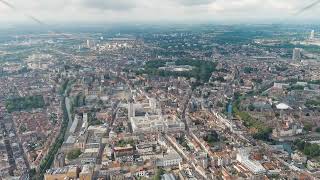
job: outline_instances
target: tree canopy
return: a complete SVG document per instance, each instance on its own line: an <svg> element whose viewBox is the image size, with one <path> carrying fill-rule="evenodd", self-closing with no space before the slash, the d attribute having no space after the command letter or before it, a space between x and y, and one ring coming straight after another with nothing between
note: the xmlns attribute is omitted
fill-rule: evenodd
<svg viewBox="0 0 320 180"><path fill-rule="evenodd" d="M30 96L14 98L10 99L6 101L6 108L8 111L9 112L26 110L30 110L34 108L42 108L45 106L45 102L44 101L43 96L37 95L35 96Z"/></svg>

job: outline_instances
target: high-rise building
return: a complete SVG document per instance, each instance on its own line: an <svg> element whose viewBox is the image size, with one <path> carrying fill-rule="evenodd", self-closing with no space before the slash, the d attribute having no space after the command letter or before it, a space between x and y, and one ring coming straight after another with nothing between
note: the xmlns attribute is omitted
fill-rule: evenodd
<svg viewBox="0 0 320 180"><path fill-rule="evenodd" d="M89 40L89 38L86 43L87 44L87 48L89 48L89 49L95 46L95 42L93 40Z"/></svg>
<svg viewBox="0 0 320 180"><path fill-rule="evenodd" d="M293 53L292 60L295 61L300 61L301 59L301 49L299 48L295 48L293 49Z"/></svg>
<svg viewBox="0 0 320 180"><path fill-rule="evenodd" d="M90 40L87 40L86 43L87 48L90 48Z"/></svg>
<svg viewBox="0 0 320 180"><path fill-rule="evenodd" d="M313 29L310 34L310 40L314 40L315 38L315 31Z"/></svg>

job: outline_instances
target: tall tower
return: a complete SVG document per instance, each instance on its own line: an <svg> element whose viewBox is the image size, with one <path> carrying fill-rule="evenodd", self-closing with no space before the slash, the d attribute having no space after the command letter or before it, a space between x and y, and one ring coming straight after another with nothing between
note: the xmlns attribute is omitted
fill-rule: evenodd
<svg viewBox="0 0 320 180"><path fill-rule="evenodd" d="M91 41L89 40L87 40L86 43L87 48L91 48Z"/></svg>
<svg viewBox="0 0 320 180"><path fill-rule="evenodd" d="M310 34L310 40L314 40L315 38L315 31L313 29Z"/></svg>
<svg viewBox="0 0 320 180"><path fill-rule="evenodd" d="M295 48L293 49L293 53L292 60L295 61L300 61L301 59L301 49L299 48Z"/></svg>

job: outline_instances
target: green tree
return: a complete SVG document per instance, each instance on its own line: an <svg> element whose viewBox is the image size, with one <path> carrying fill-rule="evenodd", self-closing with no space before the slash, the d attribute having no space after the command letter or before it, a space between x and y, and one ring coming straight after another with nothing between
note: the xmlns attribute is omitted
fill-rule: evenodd
<svg viewBox="0 0 320 180"><path fill-rule="evenodd" d="M24 133L23 132L27 131L27 129L25 125L23 124L22 124L19 129L20 131L20 132Z"/></svg>
<svg viewBox="0 0 320 180"><path fill-rule="evenodd" d="M43 96L37 95L35 96L30 96L14 98L7 100L5 104L6 104L6 108L8 111L9 112L26 110L30 110L34 108L42 108L45 106L45 102L44 101Z"/></svg>
<svg viewBox="0 0 320 180"><path fill-rule="evenodd" d="M153 180L161 180L161 177L164 173L165 175L165 170L161 168L157 169L157 171L154 177L153 176Z"/></svg>
<svg viewBox="0 0 320 180"><path fill-rule="evenodd" d="M304 129L306 131L312 131L312 126L313 128L312 124L308 123L305 123L304 126L303 130Z"/></svg>
<svg viewBox="0 0 320 180"><path fill-rule="evenodd" d="M69 160L73 160L79 157L81 154L82 153L80 149L78 148L76 149L74 149L70 151L67 153L67 157Z"/></svg>

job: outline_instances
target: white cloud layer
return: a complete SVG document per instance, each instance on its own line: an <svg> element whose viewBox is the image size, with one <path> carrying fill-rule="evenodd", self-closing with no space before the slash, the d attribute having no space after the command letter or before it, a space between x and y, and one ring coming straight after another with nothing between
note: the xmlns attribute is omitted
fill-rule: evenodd
<svg viewBox="0 0 320 180"><path fill-rule="evenodd" d="M299 15L293 15L301 9L315 1L311 0L5 0L16 7L16 10L11 9L0 2L0 22L4 23L25 22L32 22L32 20L25 15L31 15L47 23L66 22L100 22L104 23L129 21L133 22L154 21L237 21L256 21L270 19L276 20L297 19L316 19L320 14L320 4Z"/></svg>

